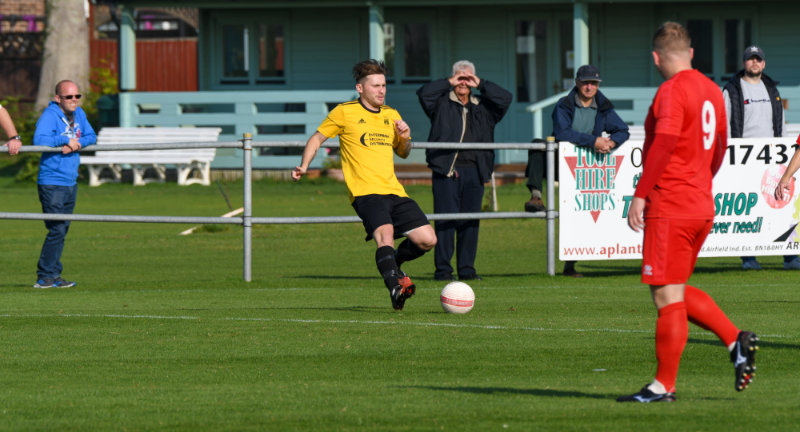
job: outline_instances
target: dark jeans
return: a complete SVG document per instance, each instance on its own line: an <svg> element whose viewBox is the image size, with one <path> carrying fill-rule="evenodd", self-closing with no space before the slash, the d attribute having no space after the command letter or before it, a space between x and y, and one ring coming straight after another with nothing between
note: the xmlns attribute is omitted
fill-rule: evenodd
<svg viewBox="0 0 800 432"><path fill-rule="evenodd" d="M63 268L60 260L64 246L64 242L71 221L45 221L45 225L48 230L41 252L37 268L38 278L55 278L60 276ZM38 191L43 213L72 214L75 206L77 193L77 186L38 185Z"/></svg>
<svg viewBox="0 0 800 432"><path fill-rule="evenodd" d="M477 276L474 266L478 243L479 220L468 220L435 221L435 230L437 237L437 242L434 253L435 265L435 278L446 278L452 276L453 268L450 263L456 246L457 273L460 278L469 278ZM481 212L485 185L479 179L477 166L456 166L457 175L449 178L439 174L433 173L432 184L434 203L434 213L463 213Z"/></svg>
<svg viewBox="0 0 800 432"><path fill-rule="evenodd" d="M754 256L742 256L741 259L743 263L747 261L757 261L757 258ZM786 263L792 261L797 255L783 255L784 263Z"/></svg>

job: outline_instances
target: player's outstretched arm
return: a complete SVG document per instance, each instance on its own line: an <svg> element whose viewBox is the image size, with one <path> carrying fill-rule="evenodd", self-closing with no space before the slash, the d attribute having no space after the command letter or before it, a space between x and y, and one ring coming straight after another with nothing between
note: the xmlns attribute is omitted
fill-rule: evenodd
<svg viewBox="0 0 800 432"><path fill-rule="evenodd" d="M295 167L295 168L292 172L292 177L294 181L298 181L307 171L309 165L324 141L328 138L317 130L308 140L304 149L300 165Z"/></svg>
<svg viewBox="0 0 800 432"><path fill-rule="evenodd" d="M7 110L0 106L0 126L4 131L9 139L6 143L9 155L15 155L19 153L19 149L21 146L21 141L17 137L18 135L12 120Z"/></svg>
<svg viewBox="0 0 800 432"><path fill-rule="evenodd" d="M790 184L793 180L793 176L800 166L800 149L794 151L795 152L785 172L781 178L774 192L774 195L777 200L791 199L788 196L784 197L790 190Z"/></svg>
<svg viewBox="0 0 800 432"><path fill-rule="evenodd" d="M402 158L407 158L410 153L412 146L410 131L410 127L405 121L401 120L395 120L395 128L398 140L399 140L398 144L394 149L396 154Z"/></svg>

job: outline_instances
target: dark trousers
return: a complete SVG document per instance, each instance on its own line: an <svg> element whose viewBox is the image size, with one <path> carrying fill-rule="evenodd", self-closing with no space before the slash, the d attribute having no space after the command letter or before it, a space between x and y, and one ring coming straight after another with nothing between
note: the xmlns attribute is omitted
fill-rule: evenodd
<svg viewBox="0 0 800 432"><path fill-rule="evenodd" d="M528 162L526 168L526 174L527 178L526 185L530 191L535 190L542 191L542 181L546 174L546 152L541 150L528 150ZM554 181L558 181L558 176L559 154L557 149L554 156L555 160Z"/></svg>
<svg viewBox="0 0 800 432"><path fill-rule="evenodd" d="M435 229L437 240L434 255L436 269L435 278L447 278L452 276L453 270L451 260L456 247L457 273L460 278L470 278L476 275L474 264L476 256L478 243L479 219L469 220L435 221ZM450 178L434 173L432 180L432 185L435 213L450 213L481 212L485 185L479 179L477 167L473 166L457 166L456 170L457 174Z"/></svg>
<svg viewBox="0 0 800 432"><path fill-rule="evenodd" d="M37 267L37 274L39 278L55 278L60 276L63 268L60 260L64 246L64 241L70 226L70 221L44 221L48 233L43 244ZM77 186L38 185L38 193L43 213L72 214L75 206L77 193Z"/></svg>

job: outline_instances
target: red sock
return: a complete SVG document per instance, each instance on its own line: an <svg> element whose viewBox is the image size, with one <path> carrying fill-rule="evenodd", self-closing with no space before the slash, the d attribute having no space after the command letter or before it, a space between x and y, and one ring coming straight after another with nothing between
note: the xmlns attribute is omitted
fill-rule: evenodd
<svg viewBox="0 0 800 432"><path fill-rule="evenodd" d="M674 392L681 355L688 339L688 324L686 303L678 302L667 305L658 310L658 316L656 327L656 355L658 363L656 379L665 386L667 392Z"/></svg>
<svg viewBox="0 0 800 432"><path fill-rule="evenodd" d="M692 323L712 332L717 335L726 346L736 341L739 330L728 318L715 302L708 294L701 290L692 286L686 285L684 295L684 302L686 305L688 318Z"/></svg>

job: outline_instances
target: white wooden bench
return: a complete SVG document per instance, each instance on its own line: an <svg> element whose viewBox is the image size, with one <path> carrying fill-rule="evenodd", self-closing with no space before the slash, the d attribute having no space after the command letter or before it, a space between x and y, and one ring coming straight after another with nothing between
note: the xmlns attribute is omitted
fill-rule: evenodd
<svg viewBox="0 0 800 432"><path fill-rule="evenodd" d="M130 165L133 172L133 185L144 185L150 182L164 182L166 178L166 164L175 165L178 176L178 184L182 185L199 184L210 185L210 164L216 153L216 148L199 148L195 149L138 150L121 150L97 151L94 156L81 156L81 164L86 165L89 170L89 186L98 186L104 183L121 181L123 165ZM138 128L105 127L98 133L97 145L114 144L138 144L184 142L216 142L221 131L221 128L172 128L168 127ZM110 177L100 177L104 171L109 171ZM155 172L155 177L145 177L149 171Z"/></svg>

